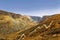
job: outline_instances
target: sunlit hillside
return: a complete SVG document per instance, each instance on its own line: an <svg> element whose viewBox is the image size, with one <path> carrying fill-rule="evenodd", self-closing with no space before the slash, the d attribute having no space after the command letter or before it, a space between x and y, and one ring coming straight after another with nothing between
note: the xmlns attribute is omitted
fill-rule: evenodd
<svg viewBox="0 0 60 40"><path fill-rule="evenodd" d="M60 14L55 14L57 15L51 15L51 16L46 18L46 19L36 26L33 27L29 29L24 31L24 33L23 31L21 35L21 33L19 34L20 36L19 35L17 39L24 40L60 40L60 22L59 24L60 20Z"/></svg>
<svg viewBox="0 0 60 40"><path fill-rule="evenodd" d="M38 23L33 20L30 16L22 15L18 14L5 11L0 10L0 40L60 40L60 14L58 14L47 16L43 16L39 22Z"/></svg>
<svg viewBox="0 0 60 40"><path fill-rule="evenodd" d="M38 24L36 24L36 22L33 21L33 20L28 17L19 14L15 14L16 13L6 12L6 11L2 11L2 10L0 10L0 39L4 39L4 38L11 39L12 40L12 38L11 37L13 37L13 39L17 32L19 32L28 29ZM11 37L10 37L11 34ZM10 38L9 37L10 37Z"/></svg>

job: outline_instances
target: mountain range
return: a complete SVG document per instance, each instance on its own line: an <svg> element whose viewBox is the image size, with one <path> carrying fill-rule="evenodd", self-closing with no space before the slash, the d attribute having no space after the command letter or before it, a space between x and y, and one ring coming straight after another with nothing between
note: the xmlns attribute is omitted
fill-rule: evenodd
<svg viewBox="0 0 60 40"><path fill-rule="evenodd" d="M60 40L60 14L58 14L47 16L49 15L41 17L35 16L30 16L18 14L14 13L1 10L0 11L0 40Z"/></svg>
<svg viewBox="0 0 60 40"><path fill-rule="evenodd" d="M38 23L40 22L42 18L38 16L30 16L32 20Z"/></svg>

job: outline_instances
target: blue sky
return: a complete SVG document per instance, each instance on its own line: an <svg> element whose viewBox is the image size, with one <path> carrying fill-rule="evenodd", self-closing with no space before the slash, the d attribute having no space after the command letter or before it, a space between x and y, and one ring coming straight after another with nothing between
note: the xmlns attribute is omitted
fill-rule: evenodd
<svg viewBox="0 0 60 40"><path fill-rule="evenodd" d="M37 16L50 15L58 13L60 13L60 0L0 0L0 10L3 10L17 13L25 15L28 15Z"/></svg>

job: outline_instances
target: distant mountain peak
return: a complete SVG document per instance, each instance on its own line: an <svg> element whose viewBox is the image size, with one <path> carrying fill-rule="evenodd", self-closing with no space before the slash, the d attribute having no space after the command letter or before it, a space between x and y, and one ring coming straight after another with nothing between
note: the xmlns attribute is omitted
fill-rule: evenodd
<svg viewBox="0 0 60 40"><path fill-rule="evenodd" d="M29 16L33 19L32 20L39 23L40 22L42 18L38 16Z"/></svg>

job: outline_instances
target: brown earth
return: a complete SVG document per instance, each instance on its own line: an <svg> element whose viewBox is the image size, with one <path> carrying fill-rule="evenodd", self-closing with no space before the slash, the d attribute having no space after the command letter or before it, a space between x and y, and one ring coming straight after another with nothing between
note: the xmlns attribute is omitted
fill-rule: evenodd
<svg viewBox="0 0 60 40"><path fill-rule="evenodd" d="M54 15L48 16L42 21L37 25L38 24L31 20L32 19L28 16L21 16L23 15L13 13L0 10L0 40L60 40L60 14L56 14Z"/></svg>

